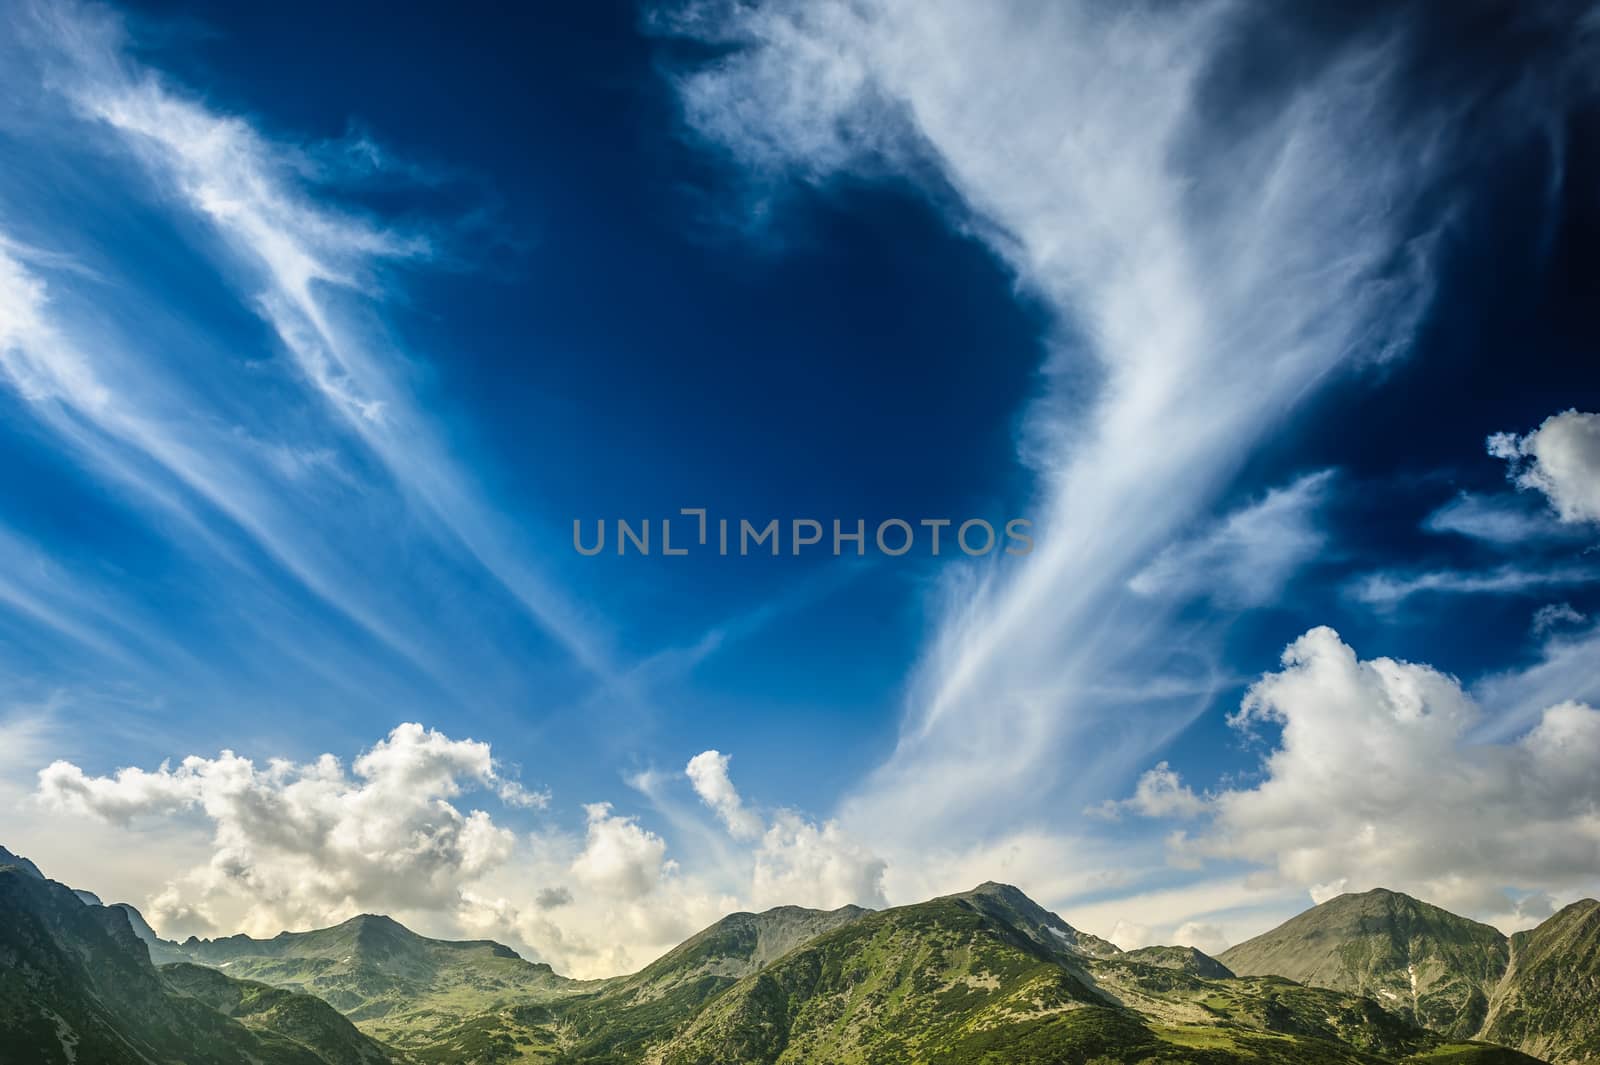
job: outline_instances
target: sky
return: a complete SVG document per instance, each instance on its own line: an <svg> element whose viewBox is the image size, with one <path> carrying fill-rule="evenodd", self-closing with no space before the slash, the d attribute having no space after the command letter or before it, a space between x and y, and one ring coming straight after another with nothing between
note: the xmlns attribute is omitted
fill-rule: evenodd
<svg viewBox="0 0 1600 1065"><path fill-rule="evenodd" d="M384 911L431 935L492 937L576 977L631 971L726 912L782 904L895 906L1001 879L1124 948L1166 941L1218 951L1340 891L1389 886L1513 931L1600 889L1600 300L1600 21L1585 3L927 2L855 0L487 5L2 3L0 73L0 841L64 882L137 905L163 935L272 934ZM780 550L717 551L718 522L779 523ZM964 521L989 522L995 547L969 553L955 534ZM652 551L620 550L619 520L653 529Z"/></svg>

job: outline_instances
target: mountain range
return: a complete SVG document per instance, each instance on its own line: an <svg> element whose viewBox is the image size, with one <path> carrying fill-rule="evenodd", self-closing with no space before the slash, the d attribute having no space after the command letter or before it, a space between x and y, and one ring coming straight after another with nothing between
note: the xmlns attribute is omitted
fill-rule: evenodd
<svg viewBox="0 0 1600 1065"><path fill-rule="evenodd" d="M376 1065L380 1063L612 1065L880 1065L1105 1065L1141 1062L1431 1063L1600 1063L1600 903L1581 902L1513 938L1398 893L1341 896L1215 958L1187 946L1126 950L1076 929L1011 886L987 882L968 892L885 910L780 908L729 915L631 976L591 981L570 980L496 942L431 940L382 915L362 915L330 928L275 936L162 941L132 906L110 905L49 880L30 862L0 850L0 1065L176 1063L187 1065Z"/></svg>

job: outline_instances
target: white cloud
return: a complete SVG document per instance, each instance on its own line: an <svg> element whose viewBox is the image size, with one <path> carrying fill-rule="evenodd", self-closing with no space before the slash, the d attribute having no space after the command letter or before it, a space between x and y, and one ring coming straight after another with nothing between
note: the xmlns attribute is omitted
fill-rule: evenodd
<svg viewBox="0 0 1600 1065"><path fill-rule="evenodd" d="M346 546L360 537L317 536L333 508L313 489L331 477L325 441L336 440L364 467L381 466L382 474L363 485L394 507L414 510L440 550L483 570L581 666L609 681L614 673L603 638L586 615L530 563L526 541L538 536L506 524L446 449L437 425L422 411L410 385L414 355L398 349L383 319L396 264L435 257L435 237L351 210L322 193L347 183L349 166L321 158L329 153L274 140L242 117L218 112L133 60L118 21L104 10L71 4L22 6L7 19L24 71L44 80L41 123L69 124L83 141L143 165L164 205L203 222L215 237L198 242L242 301L268 323L307 393L328 417L326 427L306 411L270 423L262 440L232 424L236 412L196 419L194 410L210 410L204 389L172 372L166 349L144 336L117 336L79 300L54 300L36 273L56 261L0 232L0 373L29 403L34 414L106 475L137 490L148 506L180 517L211 549L240 529L306 587L425 671L443 668L424 640L405 630L386 592ZM232 527L219 534L191 494L225 517ZM355 156L363 173L380 156L364 144ZM311 439L276 438L314 421Z"/></svg>
<svg viewBox="0 0 1600 1065"><path fill-rule="evenodd" d="M1451 533L1495 544L1510 546L1535 540L1555 538L1571 534L1558 521L1546 514L1531 510L1512 493L1488 496L1463 493L1435 511L1423 522L1423 528L1432 533Z"/></svg>
<svg viewBox="0 0 1600 1065"><path fill-rule="evenodd" d="M486 742L455 739L417 724L403 724L346 766L330 753L304 764L274 757L263 763L230 751L155 768L125 767L99 777L64 759L40 769L31 799L40 817L21 838L47 869L87 869L83 882L110 898L130 898L129 885L144 884L139 905L163 935L272 934L284 929L324 926L363 911L390 912L425 934L491 936L579 978L634 970L732 911L781 905L884 905L886 863L833 821L817 821L784 809L765 825L740 803L734 808L758 830L735 841L714 832L725 849L695 854L694 868L684 869L662 834L604 801L587 804L579 832L544 823L523 838L462 798L494 796L512 810L547 801L506 777ZM727 803L737 797L723 754L711 751L696 775ZM57 840L87 838L97 825L114 827L95 844L109 853L86 856L49 845L52 824ZM120 867L120 855L138 852L137 877Z"/></svg>
<svg viewBox="0 0 1600 1065"><path fill-rule="evenodd" d="M887 864L851 838L837 822L813 823L789 811L780 811L766 831L755 859L751 897L758 908L794 904L829 909L849 904L878 908L887 905L882 884Z"/></svg>
<svg viewBox="0 0 1600 1065"><path fill-rule="evenodd" d="M1479 703L1490 711L1490 715L1477 730L1478 739L1501 740L1525 731L1538 722L1546 707L1572 698L1600 706L1600 673L1593 665L1600 657L1600 625L1590 623L1586 628L1548 633L1532 662L1479 678L1473 685L1473 693Z"/></svg>
<svg viewBox="0 0 1600 1065"><path fill-rule="evenodd" d="M763 833L761 819L745 807L729 776L729 756L714 750L708 750L697 755L688 762L685 771L696 793L706 805L713 810L736 839L752 839Z"/></svg>
<svg viewBox="0 0 1600 1065"><path fill-rule="evenodd" d="M1587 616L1577 610L1568 603L1548 604L1539 608L1533 616L1532 627L1535 634L1542 636L1557 628L1564 626L1581 624L1587 620Z"/></svg>
<svg viewBox="0 0 1600 1065"><path fill-rule="evenodd" d="M1444 570L1415 573L1373 573L1354 580L1349 587L1349 594L1357 601L1376 608L1390 609L1419 594L1454 595L1489 594L1533 594L1550 588L1583 584L1596 579L1596 570L1583 566L1566 565L1535 569L1511 564L1480 572Z"/></svg>
<svg viewBox="0 0 1600 1065"><path fill-rule="evenodd" d="M1207 811L1209 803L1183 784L1178 773L1172 770L1168 762L1162 761L1141 776L1131 798L1119 801L1109 800L1099 806L1089 808L1086 813L1115 820L1125 810L1150 818L1194 818Z"/></svg>
<svg viewBox="0 0 1600 1065"><path fill-rule="evenodd" d="M1218 605L1244 607L1270 603L1282 590L1289 578L1323 549L1327 538L1314 523L1316 512L1325 499L1333 472L1323 471L1300 478L1286 487L1274 489L1259 500L1228 515L1200 537L1167 547L1129 581L1129 588L1139 595L1181 597L1207 593Z"/></svg>
<svg viewBox="0 0 1600 1065"><path fill-rule="evenodd" d="M1147 925L1129 921L1117 921L1107 938L1123 950L1132 950L1148 946L1157 945L1157 937L1154 929Z"/></svg>
<svg viewBox="0 0 1600 1065"><path fill-rule="evenodd" d="M133 826L178 815L201 818L213 832L210 862L175 879L156 898L151 920L159 927L167 915L186 924L215 924L209 913L220 905L243 904L239 926L258 934L330 922L365 908L444 910L456 905L461 888L501 866L512 854L516 837L481 810L460 811L452 801L468 790L499 792L510 783L496 771L488 743L450 738L416 724L401 724L346 768L330 753L304 765L274 758L264 766L227 750L214 758L191 756L151 772L128 766L109 776L91 776L70 762L58 761L40 771L37 798L44 807Z"/></svg>
<svg viewBox="0 0 1600 1065"><path fill-rule="evenodd" d="M1209 955L1215 956L1228 948L1232 944L1224 929L1219 925L1205 922L1189 921L1180 925L1173 934L1171 942L1175 945L1191 946Z"/></svg>
<svg viewBox="0 0 1600 1065"><path fill-rule="evenodd" d="M597 803L587 806L588 822L586 845L583 851L572 864L571 871L583 885L604 895L625 899L637 899L650 893L672 869L665 860L666 844L661 837L640 827L634 818L615 815L609 803Z"/></svg>
<svg viewBox="0 0 1600 1065"><path fill-rule="evenodd" d="M1600 775L1600 711L1573 701L1548 707L1533 728L1509 744L1475 743L1470 736L1482 713L1457 680L1427 666L1381 658L1362 662L1331 628L1317 628L1298 639L1284 652L1283 669L1253 684L1231 724L1244 731L1271 727L1280 733L1263 763L1261 783L1216 794L1212 819L1174 845L1180 855L1250 861L1270 867L1278 882L1309 891L1335 884L1352 891L1381 886L1412 892L1459 911L1488 916L1507 906L1506 889L1564 892L1593 890L1600 861Z"/></svg>
<svg viewBox="0 0 1600 1065"><path fill-rule="evenodd" d="M1543 492L1562 522L1600 522L1600 415L1570 409L1546 419L1536 430L1522 436L1511 433L1498 433L1490 437L1487 444L1489 453L1510 463L1510 475L1519 488Z"/></svg>
<svg viewBox="0 0 1600 1065"><path fill-rule="evenodd" d="M902 736L892 756L841 808L843 822L864 838L891 832L927 844L954 834L975 841L1048 804L1080 807L1104 794L1097 786L1142 761L1195 712L1192 705L1127 708L1117 743L1099 743L1106 719L1091 687L1150 671L1149 657L1171 654L1162 623L1172 604L1128 605L1127 584L1213 502L1254 444L1337 369L1403 349L1428 298L1428 234L1409 229L1436 170L1450 160L1454 113L1432 114L1428 154L1400 150L1413 136L1394 126L1388 93L1403 63L1397 42L1373 34L1314 64L1245 109L1211 106L1216 73L1235 64L1243 9L1230 5L989 4L770 0L764 3L699 5L674 28L724 45L715 62L681 80L685 116L700 134L742 166L769 206L786 180L818 184L843 171L930 176L955 224L982 238L1065 323L1045 365L1048 395L1031 412L1022 454L1040 473L1037 549L1010 569L974 569L956 578L910 691Z"/></svg>

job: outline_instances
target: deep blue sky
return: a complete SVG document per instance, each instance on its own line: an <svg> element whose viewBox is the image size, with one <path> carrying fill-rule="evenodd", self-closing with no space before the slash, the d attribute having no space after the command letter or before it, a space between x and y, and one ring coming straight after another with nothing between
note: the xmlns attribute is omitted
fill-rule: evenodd
<svg viewBox="0 0 1600 1065"><path fill-rule="evenodd" d="M286 523L279 543L332 582L318 587L254 527L80 410L57 411L15 379L0 394L0 524L28 599L0 599L0 696L14 711L50 705L58 756L96 774L229 747L256 758L352 757L404 719L492 742L497 758L552 795L551 821L580 827L580 804L604 799L668 832L627 774L680 767L708 747L730 752L746 803L828 817L890 758L961 613L960 558L579 558L568 542L572 519L661 518L689 505L749 518L1048 518L1057 488L1029 421L1047 406L1074 436L1100 394L1093 301L1058 299L1050 271L1007 249L1033 241L922 115L924 138L909 152L795 171L763 164L685 110L682 82L737 48L670 34L633 3L495 5L201 4L120 4L121 66L274 145L286 186L322 212L428 240L428 254L386 260L325 302L375 352L434 451L402 429L401 456L441 455L472 508L418 506L418 487L328 414L275 333L246 254L219 237L178 177L53 96L76 75L49 57L19 64L17 102L0 111L0 227L70 333L149 420L274 461L271 440L296 441L294 492L222 475ZM1600 596L1587 577L1373 603L1353 590L1375 574L1592 571L1592 527L1557 526L1539 492L1516 490L1484 443L1492 432L1529 433L1558 412L1599 410L1600 161L1593 94L1517 97L1510 87L1560 36L1486 10L1409 44L1387 106L1406 165L1454 102L1495 133L1476 148L1454 140L1397 227L1389 264L1430 240L1415 323L1368 322L1402 354L1339 360L1254 415L1235 456L1196 455L1200 504L1174 512L1144 558L1178 548L1300 478L1330 470L1310 520L1318 544L1249 602L1193 589L1158 612L1130 591L1106 615L1117 669L1152 676L1209 661L1213 689L1150 727L1140 760L1062 764L1117 800L1159 758L1199 789L1253 778L1261 756L1225 719L1288 643L1315 625L1332 625L1360 655L1429 663L1465 682L1536 663L1547 650L1533 613L1556 603L1593 618ZM1195 173L1194 205L1205 205L1219 152L1246 152L1253 127L1390 19L1419 16L1405 5L1370 5L1336 18L1263 16L1197 83L1194 131L1166 159ZM457 539L456 513L570 607L605 662L585 664ZM1428 517L1464 493L1556 531L1509 545L1428 529ZM1050 817L1075 818L1084 798L1071 788ZM1144 444L1157 451L1198 446L1157 431ZM1061 587L1031 608L1048 614L1074 592ZM1105 729L1146 730L1137 707ZM1063 658L1090 637L1067 629Z"/></svg>

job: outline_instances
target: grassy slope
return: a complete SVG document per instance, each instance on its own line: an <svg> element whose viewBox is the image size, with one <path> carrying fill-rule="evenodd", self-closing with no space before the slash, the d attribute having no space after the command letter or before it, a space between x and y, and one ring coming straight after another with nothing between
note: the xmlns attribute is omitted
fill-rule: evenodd
<svg viewBox="0 0 1600 1065"><path fill-rule="evenodd" d="M1205 1062L1379 1063L1401 1061L1422 1052L1441 1060L1529 1062L1494 1048L1450 1045L1364 998L1277 980L1204 979L1181 969L1117 955L1101 958L1062 956L1001 916L980 892L877 913L807 944L714 999L678 1033L650 1049L644 1059L656 1065L784 1065L802 1062L854 1065L1020 1065L1028 1063Z"/></svg>
<svg viewBox="0 0 1600 1065"><path fill-rule="evenodd" d="M445 942L419 936L386 916L362 915L331 928L301 933L285 933L266 941L237 936L211 941L189 940L180 947L194 961L219 968L231 976L318 995L356 1023L364 1032L400 1048L420 1048L456 1038L463 1025L482 1027L482 1019L513 1007L532 1008L580 993L594 985L557 976L548 966L526 962L508 948L490 941Z"/></svg>
<svg viewBox="0 0 1600 1065"><path fill-rule="evenodd" d="M1178 970L1195 976L1216 979L1230 979L1236 975L1219 961L1193 947L1151 946L1128 951L1118 956L1124 960Z"/></svg>
<svg viewBox="0 0 1600 1065"><path fill-rule="evenodd" d="M1479 1030L1487 1013L1489 998L1509 964L1509 940L1498 930L1400 894L1380 890L1358 895L1343 895L1303 913L1270 932L1224 951L1218 960L1240 975L1280 975L1305 983L1371 996L1393 1011L1452 1037L1468 1038Z"/></svg>
<svg viewBox="0 0 1600 1065"><path fill-rule="evenodd" d="M0 867L0 1063L10 1065L69 1065L74 1062L102 1065L146 1065L150 1062L182 1062L186 1065L335 1065L317 1049L270 1031L256 1032L192 997L171 990L150 963L147 951L121 910L84 905L70 889L14 866Z"/></svg>
<svg viewBox="0 0 1600 1065"><path fill-rule="evenodd" d="M1512 964L1504 983L1494 997L1482 1037L1518 1046L1555 1062L1600 1062L1600 902L1585 899L1564 909L1533 930L1516 934L1512 939Z"/></svg>
<svg viewBox="0 0 1600 1065"><path fill-rule="evenodd" d="M383 1065L396 1059L393 1052L359 1031L352 1023L331 1006L313 995L275 988L260 983L232 978L215 969L188 963L163 965L159 970L168 988L198 1001L258 1032L272 1033L315 1048L328 1065Z"/></svg>

